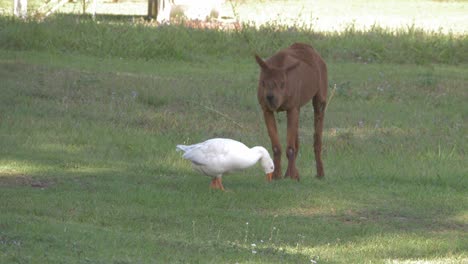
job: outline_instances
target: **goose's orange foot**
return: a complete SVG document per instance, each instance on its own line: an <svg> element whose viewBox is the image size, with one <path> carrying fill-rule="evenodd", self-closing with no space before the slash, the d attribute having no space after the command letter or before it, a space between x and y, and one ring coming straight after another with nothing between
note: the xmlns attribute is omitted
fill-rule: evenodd
<svg viewBox="0 0 468 264"><path fill-rule="evenodd" d="M222 184L222 179L221 178L217 178L218 188L222 190L222 191L226 191L225 190Z"/></svg>
<svg viewBox="0 0 468 264"><path fill-rule="evenodd" d="M216 177L212 179L210 186L210 188L215 189L219 189L223 191L225 191L225 190L222 184L221 178Z"/></svg>

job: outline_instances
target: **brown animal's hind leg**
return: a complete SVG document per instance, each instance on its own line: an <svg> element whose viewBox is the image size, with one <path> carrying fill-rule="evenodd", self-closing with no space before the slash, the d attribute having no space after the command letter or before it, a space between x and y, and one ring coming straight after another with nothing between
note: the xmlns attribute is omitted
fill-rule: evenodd
<svg viewBox="0 0 468 264"><path fill-rule="evenodd" d="M281 169L281 146L279 140L276 123L274 115L275 114L271 111L265 110L263 111L264 115L264 118L267 128L270 139L272 144L274 160L274 165L275 167L272 178L275 179L281 179Z"/></svg>
<svg viewBox="0 0 468 264"><path fill-rule="evenodd" d="M325 176L324 171L323 165L321 157L322 139L323 126L324 120L324 113L326 101L322 99L318 95L313 98L314 114L314 124L315 128L314 139L314 150L316 162L317 176L318 178L322 178Z"/></svg>
<svg viewBox="0 0 468 264"><path fill-rule="evenodd" d="M295 156L297 159L299 148L299 135L297 131L297 134L295 144Z"/></svg>
<svg viewBox="0 0 468 264"><path fill-rule="evenodd" d="M287 111L287 150L286 154L288 159L288 165L285 177L291 177L292 179L299 180L299 175L298 171L296 167L296 158L298 150L298 136L299 114L299 109L292 109Z"/></svg>

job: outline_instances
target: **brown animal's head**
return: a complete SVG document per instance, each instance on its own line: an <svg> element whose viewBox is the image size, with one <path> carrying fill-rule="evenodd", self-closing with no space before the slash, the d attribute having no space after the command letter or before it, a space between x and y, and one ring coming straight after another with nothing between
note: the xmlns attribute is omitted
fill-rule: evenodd
<svg viewBox="0 0 468 264"><path fill-rule="evenodd" d="M257 55L255 55L256 60L260 67L261 71L258 87L258 96L261 103L272 111L276 111L286 100L287 96L291 94L291 88L287 78L287 73L298 66L301 63L298 61L284 68L279 68L270 66L262 59Z"/></svg>

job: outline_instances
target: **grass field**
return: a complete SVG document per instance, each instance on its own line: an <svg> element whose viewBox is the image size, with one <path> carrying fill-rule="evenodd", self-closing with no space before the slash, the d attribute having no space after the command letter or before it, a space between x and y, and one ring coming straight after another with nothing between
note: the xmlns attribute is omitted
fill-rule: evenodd
<svg viewBox="0 0 468 264"><path fill-rule="evenodd" d="M102 21L98 24L85 19L63 16L39 23L0 17L0 263L468 263L468 179L467 158L468 88L467 37L408 29L396 33L380 28L364 31L356 29L327 34L304 30L290 32L277 25L260 29L246 28L239 32L192 30L171 26L161 28ZM209 179L192 171L190 165L175 150L175 144L197 142L214 137L228 137L240 140L250 146L263 145L269 149L269 141L256 98L257 67L251 55L256 49L264 57L295 39L312 43L328 62L330 90L336 85L336 92L326 112L324 139L325 180L316 180L312 145L313 110L310 104L301 110L299 169L302 177L300 183L285 179L267 183L259 166L223 177L227 192L209 191ZM279 114L280 135L285 138L285 115Z"/></svg>

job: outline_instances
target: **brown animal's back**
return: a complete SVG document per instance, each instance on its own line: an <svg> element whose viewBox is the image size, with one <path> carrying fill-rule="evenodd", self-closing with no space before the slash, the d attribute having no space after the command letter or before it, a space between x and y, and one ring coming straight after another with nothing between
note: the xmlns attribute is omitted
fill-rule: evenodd
<svg viewBox="0 0 468 264"><path fill-rule="evenodd" d="M327 67L325 61L321 57L317 51L311 46L307 44L301 43L294 43L289 47L283 50L279 53L283 53L283 64L287 56L293 57L293 58L298 60L311 67L309 69L310 72L309 77L312 77L311 85L313 83L312 87L316 89L318 95L322 101L326 101L328 82L328 78ZM308 96L302 98L308 100Z"/></svg>
<svg viewBox="0 0 468 264"><path fill-rule="evenodd" d="M287 48L285 51L288 55L293 57L309 65L309 66L316 67L317 63L324 64L323 60L313 47L307 44L299 43L294 43L294 44Z"/></svg>
<svg viewBox="0 0 468 264"><path fill-rule="evenodd" d="M288 66L287 57L289 56L302 62L310 66L315 69L323 69L326 73L326 65L324 61L316 50L311 46L307 44L301 43L294 43L289 47L282 50L275 54L271 57L266 60L268 64L275 67L282 68Z"/></svg>

